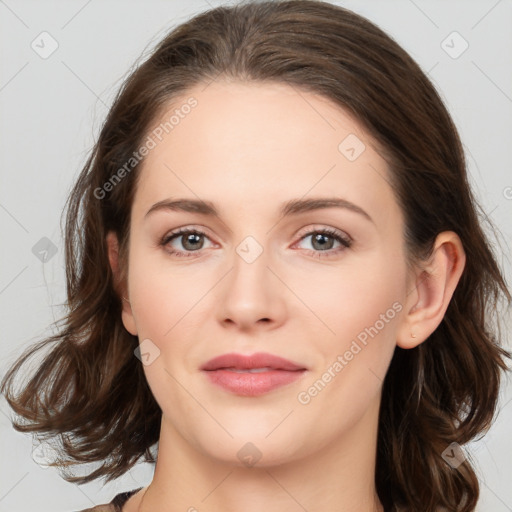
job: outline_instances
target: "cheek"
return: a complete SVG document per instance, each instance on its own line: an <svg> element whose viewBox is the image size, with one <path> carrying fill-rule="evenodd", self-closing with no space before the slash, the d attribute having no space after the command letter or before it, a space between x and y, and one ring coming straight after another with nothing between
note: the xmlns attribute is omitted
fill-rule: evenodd
<svg viewBox="0 0 512 512"><path fill-rule="evenodd" d="M396 322L397 315L401 308L401 293L405 276L405 265L401 265L399 259L390 265L388 258L376 254L371 257L354 260L353 264L330 269L330 272L319 272L312 277L299 283L297 295L307 298L307 305L312 314L312 321L318 323L319 320L326 339L337 340L337 348L341 347L367 329L376 325L379 330L390 332Z"/></svg>
<svg viewBox="0 0 512 512"><path fill-rule="evenodd" d="M190 281L190 277L184 278L180 275L180 269L172 268L155 250L153 254L134 251L130 265L129 284L132 307L140 338L153 338L163 343L168 339L194 316L193 308L208 290L207 284L198 279Z"/></svg>
<svg viewBox="0 0 512 512"><path fill-rule="evenodd" d="M172 304L169 304L169 298L162 294L160 289L154 287L151 279L147 279L139 285L134 283L131 289L132 297L132 310L134 314L140 340L147 338L154 340L158 344L163 339L174 324L173 318L169 316L169 311L172 311Z"/></svg>
<svg viewBox="0 0 512 512"><path fill-rule="evenodd" d="M322 416L326 424L341 425L345 428L362 416L379 393L396 346L396 331L403 308L401 291L405 277L405 269L397 259L392 267L387 259L381 257L357 267L352 267L349 272L339 272L319 281L310 290L311 308L325 325L321 325L322 335L316 337L314 348L321 356L310 381L302 389L302 394L297 397L300 404L307 404L307 414Z"/></svg>
<svg viewBox="0 0 512 512"><path fill-rule="evenodd" d="M180 279L169 276L168 272L157 262L152 262L149 253L139 253L135 250L130 264L129 285L132 308L142 352L144 342L151 353L151 363L143 366L147 382L156 401L162 410L171 410L179 405L180 387L178 383L183 377L177 373L172 361L184 362L188 347L183 332L194 313L193 306L201 296L200 291L191 287L180 286Z"/></svg>

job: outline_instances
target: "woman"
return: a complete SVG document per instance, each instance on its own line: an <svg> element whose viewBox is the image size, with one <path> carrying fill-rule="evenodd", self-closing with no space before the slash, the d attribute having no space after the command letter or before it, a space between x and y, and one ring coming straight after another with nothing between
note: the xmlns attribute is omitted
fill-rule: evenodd
<svg viewBox="0 0 512 512"><path fill-rule="evenodd" d="M512 298L478 219L477 206L467 180L463 150L455 126L431 83L409 55L375 25L346 9L315 0L248 3L209 10L172 31L124 84L110 111L94 149L70 196L66 229L67 286L70 311L62 331L32 349L54 344L35 376L17 395L13 379L30 354L24 354L5 377L1 387L14 411L30 422L15 429L61 437L59 468L78 462L102 462L101 467L84 477L64 476L68 481L82 483L103 477L109 481L122 475L140 459L155 460L150 450L159 443L154 478L147 487L118 495L111 503L90 509L129 512L195 510L422 511L474 511L479 496L478 480L461 447L489 427L497 401L501 374L508 356L494 330L493 305Z"/></svg>

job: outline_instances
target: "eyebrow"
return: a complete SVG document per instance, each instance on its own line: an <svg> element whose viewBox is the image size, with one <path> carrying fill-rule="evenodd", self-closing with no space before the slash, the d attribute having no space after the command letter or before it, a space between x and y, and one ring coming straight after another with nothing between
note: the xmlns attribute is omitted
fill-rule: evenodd
<svg viewBox="0 0 512 512"><path fill-rule="evenodd" d="M300 199L293 199L283 203L279 212L282 217L294 215L310 211L331 208L336 208L347 209L359 214L374 224L374 222L370 215L360 207L353 203L342 198L323 198ZM157 211L178 211L201 214L218 218L220 219L220 215L216 207L212 202L199 200L179 198L180 199L165 199L152 205L145 215L145 219L151 214Z"/></svg>

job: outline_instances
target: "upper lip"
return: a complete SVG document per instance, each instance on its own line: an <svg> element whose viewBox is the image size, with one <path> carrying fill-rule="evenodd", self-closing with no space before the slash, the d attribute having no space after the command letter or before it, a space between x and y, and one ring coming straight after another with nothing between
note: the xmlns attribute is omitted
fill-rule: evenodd
<svg viewBox="0 0 512 512"><path fill-rule="evenodd" d="M224 368L245 369L251 369L268 367L273 369L290 371L305 370L306 368L281 357L267 353L255 353L250 355L246 355L234 353L229 353L221 355L210 360L201 366L200 370L210 371Z"/></svg>

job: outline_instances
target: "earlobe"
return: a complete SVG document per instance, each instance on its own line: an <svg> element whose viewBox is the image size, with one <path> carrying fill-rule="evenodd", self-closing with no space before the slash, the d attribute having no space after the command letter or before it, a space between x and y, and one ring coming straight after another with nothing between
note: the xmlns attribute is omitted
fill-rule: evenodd
<svg viewBox="0 0 512 512"><path fill-rule="evenodd" d="M126 282L122 281L120 277L121 274L119 266L119 245L117 237L113 231L109 231L106 236L108 255L110 265L114 278L114 282L115 290L122 304L122 322L128 332L135 336L137 335L137 330L134 317L129 299L126 299L127 293L127 286Z"/></svg>
<svg viewBox="0 0 512 512"><path fill-rule="evenodd" d="M408 290L406 300L406 316L400 328L397 339L397 345L405 349L414 348L428 338L432 334L442 321L454 292L462 274L465 264L465 253L460 238L455 232L447 231L439 234L436 239L431 257L427 263L415 277L412 289Z"/></svg>

